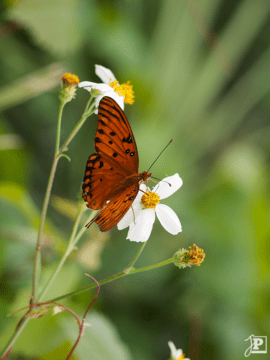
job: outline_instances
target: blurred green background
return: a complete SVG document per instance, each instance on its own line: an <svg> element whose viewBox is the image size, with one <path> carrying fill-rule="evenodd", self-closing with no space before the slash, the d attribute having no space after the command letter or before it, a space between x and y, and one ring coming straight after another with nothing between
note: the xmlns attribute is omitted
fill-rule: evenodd
<svg viewBox="0 0 270 360"><path fill-rule="evenodd" d="M135 91L135 104L124 107L139 148L140 171L146 170L169 140L173 138L173 142L151 170L158 179L178 172L183 180L183 186L175 195L163 201L178 213L184 231L176 236L168 234L157 221L150 238L136 266L146 266L170 258L179 248L191 246L194 242L205 251L206 257L202 266L179 270L173 265L120 279L102 287L98 298L86 319L92 326L87 329L72 359L163 360L169 358L168 340L172 340L191 360L226 359L243 359L250 342L244 342L251 335L270 335L270 306L269 179L270 49L269 0L117 0L113 1L51 0L5 1L1 2L0 103L0 238L0 294L0 352L4 349L22 313L7 317L10 312L27 305L31 287L36 238L42 204L54 152L61 76L66 72L77 74L81 80L100 82L94 72L94 64L100 64L111 69L121 84L130 79ZM96 116L91 116L69 147L71 163L61 158L56 174L43 242L43 266L42 281L46 282L59 260L71 231L87 159L93 151L93 139L96 128ZM89 280L83 275L86 271L99 280L125 269L141 245L124 240L128 231L115 229L102 235L93 225L78 245L78 251L69 258L46 299L89 285ZM40 319L33 319L27 326L14 346L10 359L65 359L77 336L78 326L69 314L62 313L52 317L50 313ZM65 107L62 124L62 141L66 138L80 118L89 95L84 89L78 89L76 98ZM62 301L81 316L94 295L92 291ZM263 354L249 357L264 360L268 356Z"/></svg>

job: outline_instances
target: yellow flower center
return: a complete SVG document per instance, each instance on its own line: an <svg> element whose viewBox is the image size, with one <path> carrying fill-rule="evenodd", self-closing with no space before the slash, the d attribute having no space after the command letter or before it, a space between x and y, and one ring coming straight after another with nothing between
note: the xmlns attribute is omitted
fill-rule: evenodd
<svg viewBox="0 0 270 360"><path fill-rule="evenodd" d="M114 90L116 92L120 95L118 96L124 96L124 103L127 104L133 104L134 100L134 93L129 81L127 83L123 84L120 85L118 81L116 80L114 81L109 83L109 84Z"/></svg>
<svg viewBox="0 0 270 360"><path fill-rule="evenodd" d="M147 208L155 208L156 206L159 202L160 196L153 192L147 192L142 196L141 201L141 203Z"/></svg>
<svg viewBox="0 0 270 360"><path fill-rule="evenodd" d="M62 76L62 78L63 84L67 86L77 86L79 84L79 80L78 76L75 75L70 73L67 73Z"/></svg>
<svg viewBox="0 0 270 360"><path fill-rule="evenodd" d="M192 248L191 247L187 248L189 249L189 260L193 265L200 266L203 261L204 261L205 255L204 251L194 244Z"/></svg>
<svg viewBox="0 0 270 360"><path fill-rule="evenodd" d="M183 353L181 356L176 359L177 360L185 360L185 356Z"/></svg>

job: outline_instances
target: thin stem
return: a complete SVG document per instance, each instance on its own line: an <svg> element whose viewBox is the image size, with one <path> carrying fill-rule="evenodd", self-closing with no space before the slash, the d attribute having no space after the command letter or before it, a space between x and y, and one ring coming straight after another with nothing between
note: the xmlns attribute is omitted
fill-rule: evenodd
<svg viewBox="0 0 270 360"><path fill-rule="evenodd" d="M80 223L82 213L84 212L85 208L84 206L81 206L78 212L78 214L73 227L72 231L67 248L60 261L56 269L53 273L47 284L42 292L42 293L38 299L39 303L44 298L47 292L53 283L58 274L63 266L67 258L70 254L74 248L74 239L77 232L78 227Z"/></svg>
<svg viewBox="0 0 270 360"><path fill-rule="evenodd" d="M37 283L37 277L40 258L41 241L47 212L52 187L55 174L59 158L55 159L54 159L47 187L43 206L42 211L40 224L38 233L36 251L35 264L34 266L32 295L30 303L31 304L35 302Z"/></svg>
<svg viewBox="0 0 270 360"><path fill-rule="evenodd" d="M39 297L38 301L41 301L49 289L56 277L64 263L66 259L70 253L70 244L69 244L65 253L60 261L60 263L56 269L54 273ZM12 351L11 350L20 334L30 319L30 317L27 317L23 319L22 320L19 327L17 331L15 331L4 351L2 354L2 356L6 355L8 350ZM73 248L77 242L84 232L84 231L80 230L76 237L75 235L79 224L79 221L84 210L84 206L82 206L79 212L75 221L69 243L73 243ZM93 215L93 213L92 212L88 220L89 222ZM84 226L83 229L87 229Z"/></svg>
<svg viewBox="0 0 270 360"><path fill-rule="evenodd" d="M65 150L69 144L75 136L82 126L87 118L92 114L94 113L95 109L94 110L95 103L93 103L90 107L89 106L91 101L94 98L91 96L87 104L84 112L82 116L82 117L73 130L63 145L60 149L57 155L59 157ZM88 110L88 106L89 108Z"/></svg>
<svg viewBox="0 0 270 360"><path fill-rule="evenodd" d="M58 154L60 145L60 141L61 127L61 121L62 117L63 109L65 105L65 103L63 102L60 103L58 119L57 130L56 142L55 153L55 158L57 154Z"/></svg>
<svg viewBox="0 0 270 360"><path fill-rule="evenodd" d="M169 264L173 262L173 257L169 259L164 261L156 264L145 267L144 267L137 269L127 269L117 274L110 277L99 282L100 285L110 282L127 275L141 272L146 271L160 267ZM77 295L90 290L96 287L96 283L92 285L88 286L72 292L66 294L50 300L51 301L57 301L61 300L70 296Z"/></svg>
<svg viewBox="0 0 270 360"><path fill-rule="evenodd" d="M30 302L32 305L35 301L37 285L37 278L40 259L41 242L43 230L44 228L47 211L51 192L53 182L57 166L59 158L57 158L57 154L59 150L60 139L61 129L61 121L64 107L66 103L62 101L60 104L58 116L57 129L56 142L55 153L51 171L48 182L44 201L41 215L41 219L38 233L36 250L36 254L34 268L33 276L32 295Z"/></svg>
<svg viewBox="0 0 270 360"><path fill-rule="evenodd" d="M5 360L11 351L17 339L18 338L25 327L30 319L29 316L22 321L18 330L14 332L14 333L11 338L8 344L4 350L2 354L1 360Z"/></svg>
<svg viewBox="0 0 270 360"><path fill-rule="evenodd" d="M90 105L90 104L94 96L90 96L81 119L75 127L66 141L59 151L60 143L61 120L62 118L63 110L65 103L61 101L59 110L58 119L56 141L55 154L48 182L43 205L39 229L37 238L36 253L33 276L32 287L32 294L30 302L30 306L35 302L37 287L38 268L39 268L40 259L41 241L49 202L54 178L59 159L61 155L71 141L80 129L83 124L88 117L94 112L93 107L94 109L95 104ZM28 322L30 318L27 318L22 321L18 330L19 331L15 331L6 348L2 356L7 353L7 351L12 349L13 345ZM58 266L56 270L59 272L64 262L62 257L61 262L61 266ZM50 281L45 288L46 292L47 292L53 281ZM42 291L40 298L44 296ZM55 278L58 273L53 277Z"/></svg>
<svg viewBox="0 0 270 360"><path fill-rule="evenodd" d="M81 338L83 334L84 327L84 323L86 318L86 316L92 305L96 299L98 295L100 288L100 286L96 279L91 276L92 275L86 274L85 275L93 279L95 282L97 286L97 290L95 295L93 299L88 306L83 316L83 318L81 322L79 322L80 326L79 327L79 335L77 339L66 360L70 359Z"/></svg>
<svg viewBox="0 0 270 360"><path fill-rule="evenodd" d="M173 262L173 258L164 261L156 264L145 267L144 267L137 269L127 269L115 275L103 280L99 282L99 285L105 284L127 275L141 272L146 271L157 268L163 266L164 266ZM52 302L61 300L66 298L70 296L77 295L86 291L88 291L96 287L98 285L94 284L89 286L88 286L81 289L66 294L50 300L47 302ZM13 336L11 340L3 353L4 354L13 346L15 342L19 335L30 319L31 318L27 317L22 322L18 330Z"/></svg>
<svg viewBox="0 0 270 360"><path fill-rule="evenodd" d="M137 269L130 269L130 272L129 270L128 274L132 274L137 273L154 269L160 267L164 266L173 262L173 258L169 258L171 259L168 259L159 263L152 265L144 267Z"/></svg>
<svg viewBox="0 0 270 360"><path fill-rule="evenodd" d="M144 242L141 246L138 252L137 253L134 258L128 266L127 269L131 268L135 263L143 250L146 244L146 242Z"/></svg>
<svg viewBox="0 0 270 360"><path fill-rule="evenodd" d="M76 245L78 241L82 236L84 233L88 228L85 226L84 225L78 233L74 240L74 245ZM87 223L91 221L94 216L96 215L97 211L92 211L90 217L88 218Z"/></svg>
<svg viewBox="0 0 270 360"><path fill-rule="evenodd" d="M53 183L54 177L59 159L61 155L71 141L73 139L84 123L85 121L94 111L93 109L95 105L94 103L90 106L93 96L91 96L87 103L83 114L81 120L77 124L64 144L59 151L60 137L61 125L61 121L63 110L65 103L61 102L60 106L58 120L56 142L55 154L50 175L46 191L42 212L41 216L41 220L38 234L36 250L36 255L33 275L32 296L30 302L31 305L35 302L37 283L37 277L40 258L41 240L45 223L46 216Z"/></svg>

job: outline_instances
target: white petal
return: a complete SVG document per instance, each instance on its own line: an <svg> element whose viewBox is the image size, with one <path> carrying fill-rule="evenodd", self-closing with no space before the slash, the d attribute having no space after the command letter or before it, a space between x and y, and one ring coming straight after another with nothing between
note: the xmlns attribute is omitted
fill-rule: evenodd
<svg viewBox="0 0 270 360"><path fill-rule="evenodd" d="M156 207L156 213L159 220L161 224L164 228L165 230L174 235L175 235L182 231L182 228L178 217L174 211L169 207L166 205L162 204L158 204Z"/></svg>
<svg viewBox="0 0 270 360"><path fill-rule="evenodd" d="M100 84L95 84L91 87L94 89L98 90L104 94L109 93L107 92L112 92L113 89L108 85L106 84L102 84L102 83Z"/></svg>
<svg viewBox="0 0 270 360"><path fill-rule="evenodd" d="M122 109L124 110L124 97L120 97L109 85L108 87L110 90L103 93L103 94L96 97L96 108L99 108L98 107L101 100L104 96L108 96L115 100ZM98 109L97 109L96 109L95 114L99 113L98 112ZM102 84L105 86L107 86L108 85Z"/></svg>
<svg viewBox="0 0 270 360"><path fill-rule="evenodd" d="M78 86L79 88L89 86L90 86L91 88L92 84L95 84L93 82L85 81L81 82L78 84Z"/></svg>
<svg viewBox="0 0 270 360"><path fill-rule="evenodd" d="M133 200L132 206L125 215L119 222L117 225L118 229L121 230L134 223L134 214L135 216L135 220L139 215L139 214L142 209L141 199L144 194L143 191L146 192L146 186L144 183L140 185L140 189L134 201ZM133 210L132 212L132 208L133 206Z"/></svg>
<svg viewBox="0 0 270 360"><path fill-rule="evenodd" d="M137 206L137 204L141 206L142 208L141 199L141 198L143 194L141 191L138 191L138 193L133 203L133 207L136 203Z"/></svg>
<svg viewBox="0 0 270 360"><path fill-rule="evenodd" d="M86 82L81 82L78 86L82 88L82 87L86 90L90 92L91 92L92 89L95 89L100 91L102 95L101 97L106 95L109 92L114 92L112 88L108 85L104 84L99 84L91 82L90 82L84 81Z"/></svg>
<svg viewBox="0 0 270 360"><path fill-rule="evenodd" d="M181 358L180 357L183 353L184 352L180 349L176 349L176 348L173 342L171 341L169 341L168 344L170 348L171 352L171 356L175 359Z"/></svg>
<svg viewBox="0 0 270 360"><path fill-rule="evenodd" d="M95 72L96 74L104 83L109 85L110 81L115 81L116 79L114 75L111 70L100 65L95 65Z"/></svg>
<svg viewBox="0 0 270 360"><path fill-rule="evenodd" d="M91 92L92 88L93 87L88 87L87 86L83 87L84 89L90 92Z"/></svg>
<svg viewBox="0 0 270 360"><path fill-rule="evenodd" d="M135 199L132 205L128 211L124 216L119 222L117 225L118 229L121 230L131 225L134 221L139 216L140 212L142 209L140 202L136 203L135 204Z"/></svg>
<svg viewBox="0 0 270 360"><path fill-rule="evenodd" d="M105 93L104 96L108 96L115 100L119 106L120 106L123 111L124 109L124 96L119 96L118 93L116 93L110 86L110 88L112 91Z"/></svg>
<svg viewBox="0 0 270 360"><path fill-rule="evenodd" d="M141 186L139 187L140 189L141 190L143 191L140 191L139 192L142 196L144 191L145 193L147 188L145 183L143 183L139 185Z"/></svg>
<svg viewBox="0 0 270 360"><path fill-rule="evenodd" d="M134 203L140 203L140 204L142 208L141 199L142 197L146 191L146 189L147 189L145 184L143 183L141 184L140 185L139 190L137 195L134 201Z"/></svg>
<svg viewBox="0 0 270 360"><path fill-rule="evenodd" d="M178 173L174 174L176 175L170 176L165 178L156 185L152 191L156 193L160 196L160 199L163 199L168 197L178 190L182 185L183 183L182 179L180 178Z"/></svg>
<svg viewBox="0 0 270 360"><path fill-rule="evenodd" d="M128 240L139 242L143 242L147 241L150 236L153 226L155 219L155 213L153 209L145 209L147 210L143 210L135 220L137 224L131 224L130 227L127 237Z"/></svg>
<svg viewBox="0 0 270 360"><path fill-rule="evenodd" d="M96 83L85 81L78 84L79 87L95 89L101 91L103 93L105 93L109 91L113 91L112 87L109 86L109 85L101 83Z"/></svg>

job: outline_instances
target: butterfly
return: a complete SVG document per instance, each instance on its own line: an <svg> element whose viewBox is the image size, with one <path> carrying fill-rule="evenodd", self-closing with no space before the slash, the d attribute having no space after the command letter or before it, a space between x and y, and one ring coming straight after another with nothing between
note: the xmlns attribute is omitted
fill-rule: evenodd
<svg viewBox="0 0 270 360"><path fill-rule="evenodd" d="M82 188L82 197L87 203L88 208L96 210L103 209L85 226L90 227L94 222L98 224L101 231L107 231L113 228L124 216L131 206L138 193L140 184L150 178L152 174L147 172L138 173L139 161L137 146L129 123L123 111L119 106L112 98L106 96L100 101L98 113L98 125L94 140L95 144L95 153L90 156L87 162Z"/></svg>

